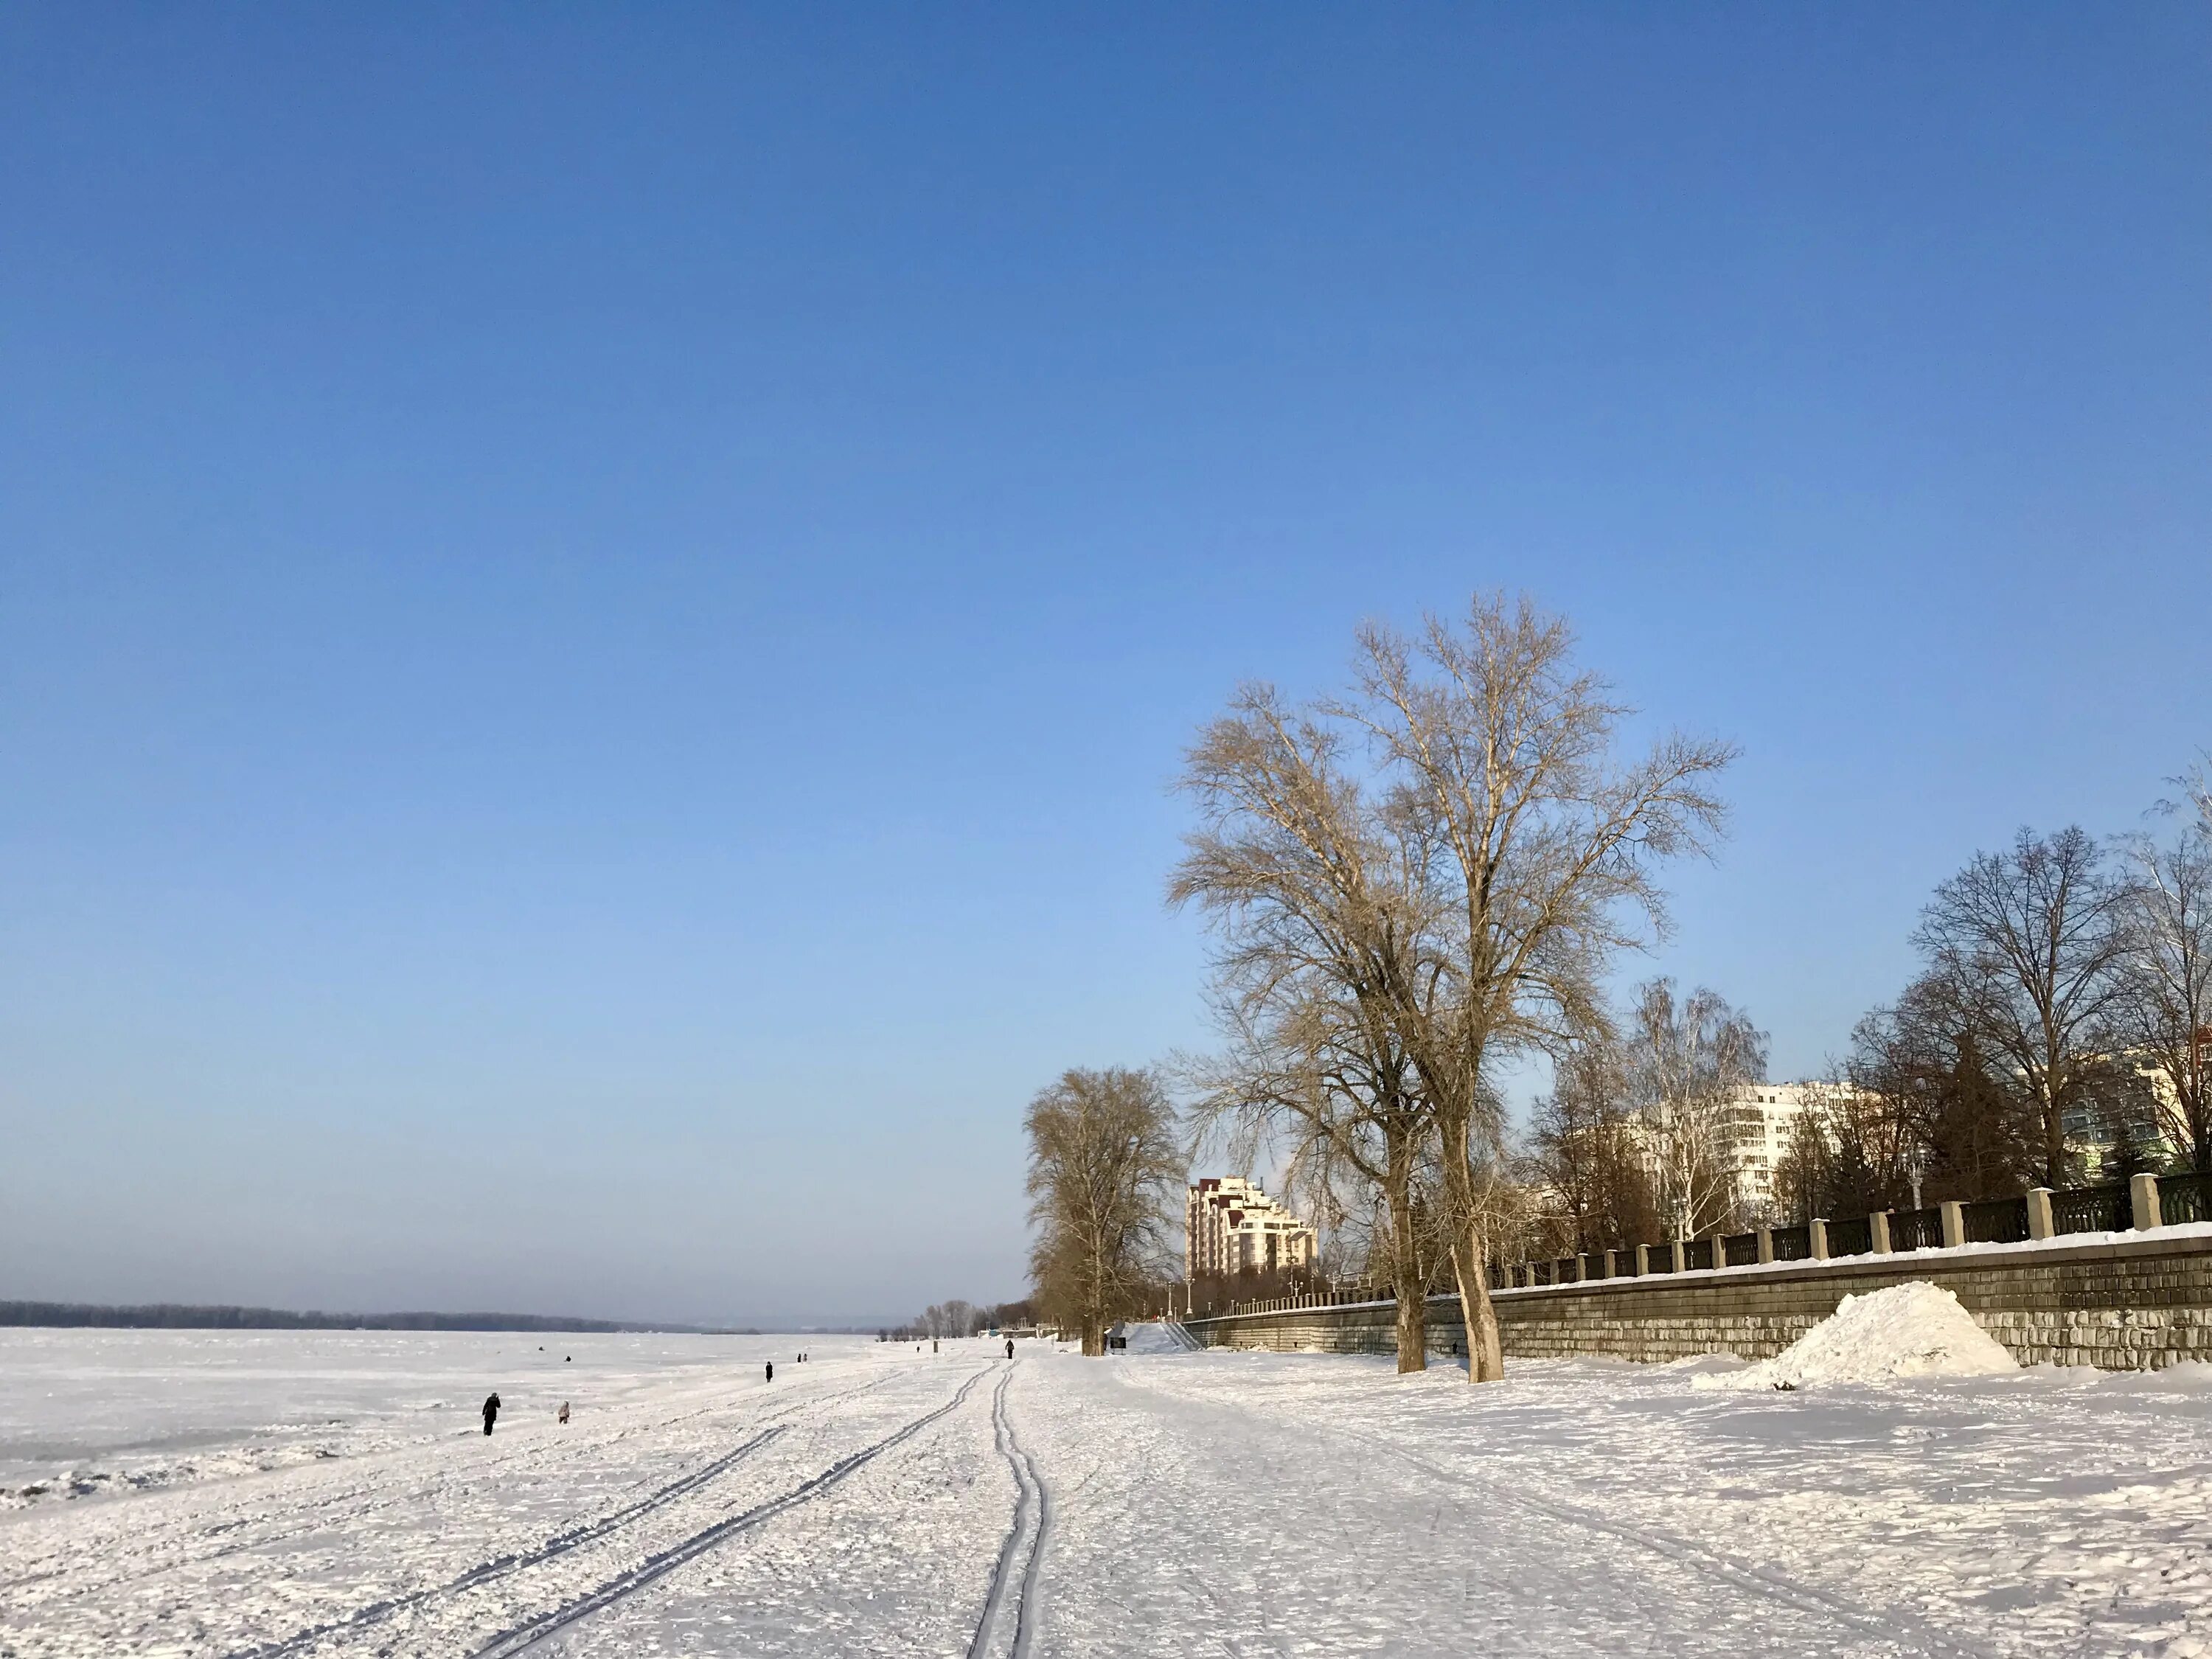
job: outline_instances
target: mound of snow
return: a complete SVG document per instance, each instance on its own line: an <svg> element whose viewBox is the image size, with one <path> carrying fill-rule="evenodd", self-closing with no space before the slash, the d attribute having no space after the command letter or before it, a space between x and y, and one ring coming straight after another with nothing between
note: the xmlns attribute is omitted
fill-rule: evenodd
<svg viewBox="0 0 2212 1659"><path fill-rule="evenodd" d="M1745 1389L1792 1388L1808 1384L1879 1382L1921 1376L1960 1376L1999 1374L2018 1369L2008 1351L1981 1329L1952 1292L1923 1280L1844 1298L1835 1312L1779 1355L1734 1373L1695 1377L1692 1387Z"/></svg>

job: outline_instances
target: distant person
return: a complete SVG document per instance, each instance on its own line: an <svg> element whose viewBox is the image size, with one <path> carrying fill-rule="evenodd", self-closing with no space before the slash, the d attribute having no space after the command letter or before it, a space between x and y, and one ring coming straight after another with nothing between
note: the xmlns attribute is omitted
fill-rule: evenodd
<svg viewBox="0 0 2212 1659"><path fill-rule="evenodd" d="M932 1338L931 1351L933 1355L939 1352L939 1340Z"/></svg>
<svg viewBox="0 0 2212 1659"><path fill-rule="evenodd" d="M565 1400L560 1406L557 1414L557 1422L564 1426L570 1421L570 1406Z"/></svg>
<svg viewBox="0 0 2212 1659"><path fill-rule="evenodd" d="M765 1365L765 1381L772 1383L774 1372L773 1361L768 1361Z"/></svg>
<svg viewBox="0 0 2212 1659"><path fill-rule="evenodd" d="M1006 1356L1010 1361L1014 1356L1014 1341L1010 1338L1006 1340Z"/></svg>
<svg viewBox="0 0 2212 1659"><path fill-rule="evenodd" d="M492 1435L495 1419L502 1403L495 1392L489 1395L483 1407L483 1432L486 1437Z"/></svg>

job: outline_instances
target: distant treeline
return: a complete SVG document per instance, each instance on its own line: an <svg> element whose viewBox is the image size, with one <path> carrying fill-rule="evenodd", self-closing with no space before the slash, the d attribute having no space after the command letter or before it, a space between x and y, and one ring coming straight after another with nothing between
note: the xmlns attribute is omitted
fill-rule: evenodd
<svg viewBox="0 0 2212 1659"><path fill-rule="evenodd" d="M125 1306L26 1301L0 1301L0 1327L215 1329L359 1329L362 1330L601 1333L653 1332L719 1334L757 1334L757 1330L730 1331L690 1326L653 1325L556 1316L496 1313L404 1312L368 1315L222 1305L159 1304Z"/></svg>

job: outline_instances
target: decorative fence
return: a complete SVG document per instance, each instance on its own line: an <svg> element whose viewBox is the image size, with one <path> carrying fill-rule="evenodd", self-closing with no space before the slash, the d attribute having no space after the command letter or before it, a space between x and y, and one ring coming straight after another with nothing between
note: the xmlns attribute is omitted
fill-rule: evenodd
<svg viewBox="0 0 2212 1659"><path fill-rule="evenodd" d="M2163 1223L2169 1225L2212 1221L2212 1174L2199 1173L2184 1176L2160 1178L2159 1189Z"/></svg>
<svg viewBox="0 0 2212 1659"><path fill-rule="evenodd" d="M2027 1243L2072 1234L2130 1231L2212 1221L2212 1173L2156 1177L2139 1174L2130 1182L2056 1191L2041 1188L2015 1197L1835 1219L1536 1261L1491 1264L1487 1279L1492 1289L1547 1286L1587 1281L1952 1248L1967 1244ZM1388 1288L1361 1288L1231 1304L1231 1314L1274 1312L1393 1299Z"/></svg>

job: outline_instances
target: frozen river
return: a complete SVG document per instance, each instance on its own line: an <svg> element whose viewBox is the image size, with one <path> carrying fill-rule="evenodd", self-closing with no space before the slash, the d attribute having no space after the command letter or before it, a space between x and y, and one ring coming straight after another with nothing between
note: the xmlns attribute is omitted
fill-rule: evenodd
<svg viewBox="0 0 2212 1659"><path fill-rule="evenodd" d="M11 1659L107 1655L319 1656L1068 1654L2212 1655L2212 1381L2194 1369L2154 1378L2048 1373L1759 1392L1694 1388L1698 1368L1533 1363L1480 1391L1444 1370L1401 1380L1385 1363L1304 1356L1139 1353L1091 1362L1028 1343L1011 1365L990 1343L948 1343L942 1353L821 1338L797 1367L798 1339L9 1331L0 1344L0 1650ZM476 1407L495 1386L507 1408L487 1441Z"/></svg>
<svg viewBox="0 0 2212 1659"><path fill-rule="evenodd" d="M593 1334L0 1329L0 1510L38 1482L143 1487L390 1448L477 1426L482 1400L496 1389L514 1421L533 1413L550 1414L562 1400L593 1410L613 1408L698 1378L712 1386L795 1353L801 1338ZM815 1338L817 1352L876 1346L869 1339Z"/></svg>

